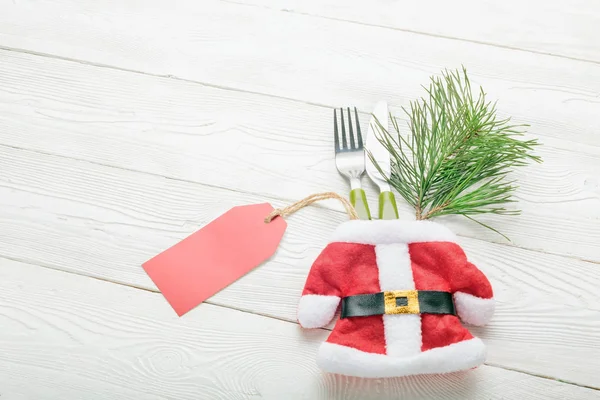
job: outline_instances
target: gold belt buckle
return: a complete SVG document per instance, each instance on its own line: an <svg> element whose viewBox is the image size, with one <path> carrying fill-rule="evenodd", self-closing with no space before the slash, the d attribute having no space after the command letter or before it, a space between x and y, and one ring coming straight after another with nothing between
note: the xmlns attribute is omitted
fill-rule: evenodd
<svg viewBox="0 0 600 400"><path fill-rule="evenodd" d="M420 313L418 297L418 290L409 290L407 291L385 291L384 296L385 314L418 314Z"/></svg>

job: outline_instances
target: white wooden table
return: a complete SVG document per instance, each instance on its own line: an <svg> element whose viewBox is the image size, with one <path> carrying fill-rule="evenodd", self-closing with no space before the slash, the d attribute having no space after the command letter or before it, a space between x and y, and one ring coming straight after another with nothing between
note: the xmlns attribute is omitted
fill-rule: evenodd
<svg viewBox="0 0 600 400"><path fill-rule="evenodd" d="M539 399L600 399L600 3L593 0L522 1L460 0L440 3L431 1L355 0L205 0L0 0L0 399ZM521 186L517 194L522 216L482 218L510 236L512 243L461 218L440 220L457 232L470 258L490 277L500 304L490 326L472 331L488 344L488 363L469 373L397 379L366 380L321 374L315 363L315 352L329 330L303 331L295 321L295 309L308 269L334 227L347 218L335 202L304 210L289 218L289 229L275 257L182 318L178 318L142 269L140 264L235 205L268 201L279 207L311 193L328 190L347 193L347 184L335 169L332 145L332 108L354 104L361 111L364 128L374 102L385 98L398 116L410 100L420 96L430 74L466 65L474 83L483 85L491 99L499 99L499 114L530 125L529 132L544 144L538 151L545 161L513 174ZM371 203L376 205L373 186L367 186ZM406 206L400 218L414 218Z"/></svg>

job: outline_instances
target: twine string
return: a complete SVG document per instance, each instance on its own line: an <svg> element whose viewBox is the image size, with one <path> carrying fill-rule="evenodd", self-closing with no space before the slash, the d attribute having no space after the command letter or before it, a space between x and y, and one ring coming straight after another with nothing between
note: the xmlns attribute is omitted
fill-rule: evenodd
<svg viewBox="0 0 600 400"><path fill-rule="evenodd" d="M334 192L326 192L324 193L319 193L311 195L286 207L273 210L265 219L265 223L270 223L276 216L286 217L307 206L316 202L329 199L337 199L342 203L347 213L351 220L357 220L359 217L355 209L347 199Z"/></svg>

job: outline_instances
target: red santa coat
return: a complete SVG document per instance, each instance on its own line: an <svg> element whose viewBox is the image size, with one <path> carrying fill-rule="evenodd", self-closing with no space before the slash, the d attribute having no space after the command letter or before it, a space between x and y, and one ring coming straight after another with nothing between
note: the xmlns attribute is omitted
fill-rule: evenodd
<svg viewBox="0 0 600 400"><path fill-rule="evenodd" d="M312 266L299 304L298 321L305 328L324 327L331 321L342 297L400 290L425 290L444 291L452 293L457 314L463 322L483 326L491 317L494 310L493 292L489 282L482 272L467 260L453 233L441 225L427 221L350 221L341 225L334 233L332 242L324 249ZM346 375L368 377L386 377L433 373L444 373L472 368L483 363L485 359L485 346L464 327L457 316L446 314L393 314L346 318L338 320L332 333L319 350L318 363L323 370Z"/></svg>

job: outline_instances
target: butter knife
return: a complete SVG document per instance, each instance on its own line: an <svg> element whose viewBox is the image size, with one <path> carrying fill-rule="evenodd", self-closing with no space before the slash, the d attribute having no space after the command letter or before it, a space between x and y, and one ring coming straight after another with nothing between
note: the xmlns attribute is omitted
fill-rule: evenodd
<svg viewBox="0 0 600 400"><path fill-rule="evenodd" d="M391 175L391 165L390 156L388 151L379 139L382 135L381 128L388 130L388 119L389 113L386 101L377 102L369 124L365 146L366 148L366 171L370 179L378 186L380 191L379 200L379 219L398 219L398 212L395 197L385 177ZM369 153L376 162L381 170L377 168L369 156Z"/></svg>

